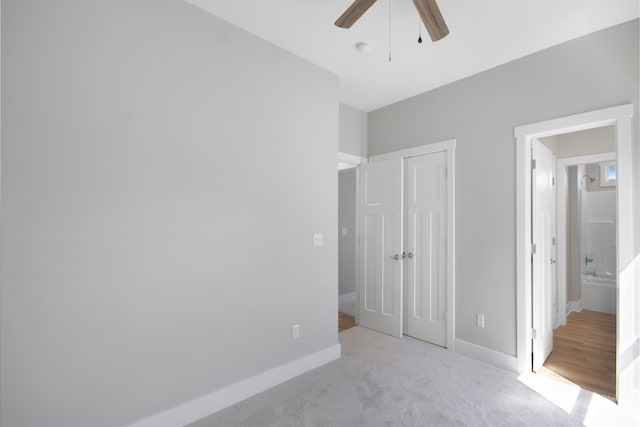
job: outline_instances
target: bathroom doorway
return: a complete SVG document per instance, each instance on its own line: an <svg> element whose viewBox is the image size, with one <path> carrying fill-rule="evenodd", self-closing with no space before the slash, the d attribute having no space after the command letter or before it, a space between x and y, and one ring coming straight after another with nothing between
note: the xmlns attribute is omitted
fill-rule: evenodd
<svg viewBox="0 0 640 427"><path fill-rule="evenodd" d="M557 182L557 292L557 307L553 319L553 350L545 361L540 372L560 376L586 389L615 399L617 286L616 237L616 189L615 130L612 125L593 129L540 139L541 143L547 145L558 157L556 170Z"/></svg>
<svg viewBox="0 0 640 427"><path fill-rule="evenodd" d="M533 344L538 336L533 327L533 319L541 313L531 297L536 284L533 279L531 261L536 253L531 231L532 218L531 201L532 142L536 139L611 125L615 126L615 141L617 185L616 207L617 211L616 226L617 298L615 370L616 386L615 399L620 406L632 410L637 407L638 399L636 378L640 370L633 352L638 339L637 316L640 306L635 298L637 287L633 280L637 261L634 249L634 220L633 177L634 159L632 145L632 128L633 104L601 109L515 127L517 192L516 227L517 256L516 260L517 344L517 371L523 373L531 371L533 359Z"/></svg>
<svg viewBox="0 0 640 427"><path fill-rule="evenodd" d="M548 323L552 327L547 336L546 353L538 358L537 366L534 355L534 370L549 376L559 376L586 389L615 399L617 278L616 269L616 188L615 127L611 125L541 138L532 142L534 151L540 145L547 149L555 165L551 180L556 202L554 208L555 221L549 221L549 249L539 248L544 252L537 262L544 264L554 277L549 282L549 296L543 303L548 305ZM532 207L536 210L535 185L532 191ZM532 178L532 183L541 182L539 178ZM543 171L534 170L534 175ZM537 223L534 216L534 231ZM534 277L537 271L534 264Z"/></svg>

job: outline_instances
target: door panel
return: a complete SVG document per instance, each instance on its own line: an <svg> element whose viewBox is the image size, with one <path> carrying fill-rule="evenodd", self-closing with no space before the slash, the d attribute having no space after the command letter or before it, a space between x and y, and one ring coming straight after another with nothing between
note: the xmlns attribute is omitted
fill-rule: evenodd
<svg viewBox="0 0 640 427"><path fill-rule="evenodd" d="M533 340L533 370L538 371L553 349L553 308L556 299L554 294L555 274L555 247L554 243L555 229L555 159L552 153L546 146L535 140L532 145L532 156L536 164L532 172L532 240L535 245L536 251L532 258L532 303L533 327L535 331L535 336Z"/></svg>
<svg viewBox="0 0 640 427"><path fill-rule="evenodd" d="M361 199L359 203L360 251L360 261L358 319L360 325L398 337L402 337L402 256L402 217L403 213L402 176L403 165L400 159L364 164L360 166L360 177Z"/></svg>
<svg viewBox="0 0 640 427"><path fill-rule="evenodd" d="M447 269L446 256L447 217L446 152L441 152L407 159L407 225L406 246L408 255L406 261L407 297L406 334L441 346L446 346Z"/></svg>

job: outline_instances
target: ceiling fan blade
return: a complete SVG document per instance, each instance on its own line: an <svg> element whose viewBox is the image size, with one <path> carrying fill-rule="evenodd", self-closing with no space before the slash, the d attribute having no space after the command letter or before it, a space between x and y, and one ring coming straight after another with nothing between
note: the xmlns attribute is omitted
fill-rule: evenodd
<svg viewBox="0 0 640 427"><path fill-rule="evenodd" d="M413 0L417 10L431 38L434 42L443 38L449 34L449 30L439 9L435 0Z"/></svg>
<svg viewBox="0 0 640 427"><path fill-rule="evenodd" d="M342 28L348 29L373 5L377 0L355 0L353 4L335 21L335 25Z"/></svg>

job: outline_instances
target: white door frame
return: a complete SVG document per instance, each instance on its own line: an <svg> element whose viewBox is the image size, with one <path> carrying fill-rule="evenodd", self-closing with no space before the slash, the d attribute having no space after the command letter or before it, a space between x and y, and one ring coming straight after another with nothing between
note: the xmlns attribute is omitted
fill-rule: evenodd
<svg viewBox="0 0 640 427"><path fill-rule="evenodd" d="M568 167L602 162L615 160L615 152L602 153L562 158L557 160L556 173L558 183L557 190L557 250L557 261L558 270L557 274L558 304L558 321L559 325L566 325L567 319L567 246L568 241L567 236L567 208L568 186Z"/></svg>
<svg viewBox="0 0 640 427"><path fill-rule="evenodd" d="M338 171L357 167L360 163L367 163L367 158L343 152L338 152L337 161L338 159Z"/></svg>
<svg viewBox="0 0 640 427"><path fill-rule="evenodd" d="M454 160L456 139L445 141L373 156L369 157L369 162L391 159L404 159L417 156L445 151L447 160L447 190L448 194L447 207L448 212L447 231L447 349L454 352L455 330L455 226L455 164Z"/></svg>
<svg viewBox="0 0 640 427"><path fill-rule="evenodd" d="M517 372L531 371L532 332L531 315L531 250L530 241L531 219L531 141L536 138L572 132L610 125L616 126L616 149L618 182L617 205L617 255L618 269L617 273L618 285L616 355L616 396L620 404L632 408L638 403L640 396L635 388L634 382L638 363L636 359L628 355L636 344L638 331L634 323L634 311L638 311L632 298L637 295L638 289L634 289L634 257L632 162L631 118L633 114L633 104L619 106L521 126L515 128L517 173L516 178L516 213L517 271L516 280L517 294L516 298L517 314Z"/></svg>

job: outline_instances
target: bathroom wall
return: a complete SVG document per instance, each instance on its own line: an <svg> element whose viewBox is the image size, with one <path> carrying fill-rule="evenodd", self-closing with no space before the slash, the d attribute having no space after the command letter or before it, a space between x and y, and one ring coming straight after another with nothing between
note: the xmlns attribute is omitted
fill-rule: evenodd
<svg viewBox="0 0 640 427"><path fill-rule="evenodd" d="M584 166L570 166L568 170L567 218L567 230L568 234L567 249L567 301L576 303L581 300L582 265L583 261L582 257L581 238L581 225L582 221L581 214L581 194L579 180L584 169Z"/></svg>

